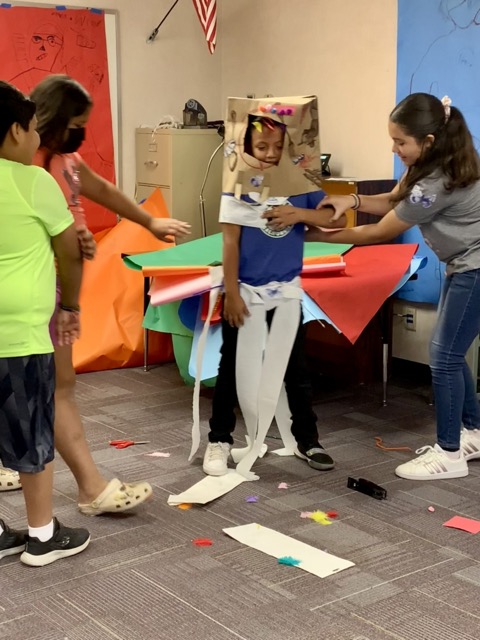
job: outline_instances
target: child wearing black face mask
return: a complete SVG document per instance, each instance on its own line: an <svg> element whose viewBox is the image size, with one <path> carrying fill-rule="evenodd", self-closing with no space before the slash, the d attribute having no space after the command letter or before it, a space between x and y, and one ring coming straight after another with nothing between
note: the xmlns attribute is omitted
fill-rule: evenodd
<svg viewBox="0 0 480 640"><path fill-rule="evenodd" d="M33 162L43 167L53 176L63 191L75 221L84 258L93 258L94 246L93 236L87 231L80 196L84 196L123 217L147 228L153 235L162 240L169 236L182 236L189 233L189 225L178 220L153 218L114 186L99 176L88 167L77 152L85 137L85 129L92 106L92 101L88 93L79 83L65 75L51 75L46 78L32 91L31 99L36 103L40 148ZM118 512L133 508L148 498L152 492L151 486L146 482L129 485L115 479L108 482L97 468L89 450L75 398L75 372L73 366L71 346L60 346L56 340L54 321L51 325L51 335L55 350L56 385L55 396L55 445L60 454L73 473L78 485L78 505L81 512L91 516L109 512ZM12 480L18 486L18 477Z"/></svg>
<svg viewBox="0 0 480 640"><path fill-rule="evenodd" d="M62 154L74 153L78 151L82 144L85 139L85 127L79 127L75 128L68 128L68 136L62 145L61 150Z"/></svg>

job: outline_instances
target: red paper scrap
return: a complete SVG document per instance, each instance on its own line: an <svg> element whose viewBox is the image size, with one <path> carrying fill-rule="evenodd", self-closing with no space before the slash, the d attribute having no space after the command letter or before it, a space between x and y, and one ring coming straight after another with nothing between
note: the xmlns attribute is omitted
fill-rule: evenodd
<svg viewBox="0 0 480 640"><path fill-rule="evenodd" d="M443 524L443 526L458 529L474 534L480 533L480 521L459 516L455 516Z"/></svg>
<svg viewBox="0 0 480 640"><path fill-rule="evenodd" d="M210 539L206 539L198 538L200 539L195 539L192 541L194 545L202 547L212 546L213 545L213 541Z"/></svg>
<svg viewBox="0 0 480 640"><path fill-rule="evenodd" d="M331 510L332 511L327 511L326 514L329 518L333 519L338 517L338 512Z"/></svg>

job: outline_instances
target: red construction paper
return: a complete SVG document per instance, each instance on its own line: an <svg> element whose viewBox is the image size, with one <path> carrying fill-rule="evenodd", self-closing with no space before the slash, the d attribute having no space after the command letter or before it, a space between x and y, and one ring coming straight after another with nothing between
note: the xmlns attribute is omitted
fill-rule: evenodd
<svg viewBox="0 0 480 640"><path fill-rule="evenodd" d="M331 277L314 278L302 277L302 284L304 289L353 345L364 329L377 312L406 272L418 246L413 244L393 244L362 247L355 247L343 256L347 266L344 274Z"/></svg>
<svg viewBox="0 0 480 640"><path fill-rule="evenodd" d="M79 151L83 160L97 173L110 182L115 182L113 138L104 15L86 10L27 7L0 8L0 78L9 82L28 95L45 76L52 74L67 74L81 83L91 95L94 105L86 131L86 140ZM88 226L94 233L115 226L117 220L115 215L100 206L85 200L84 205Z"/></svg>

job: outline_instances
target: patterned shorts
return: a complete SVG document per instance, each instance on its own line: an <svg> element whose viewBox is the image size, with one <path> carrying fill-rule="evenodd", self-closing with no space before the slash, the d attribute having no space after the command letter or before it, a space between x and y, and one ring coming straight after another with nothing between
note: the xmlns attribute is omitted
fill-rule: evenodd
<svg viewBox="0 0 480 640"><path fill-rule="evenodd" d="M36 473L44 470L46 464L54 460L54 438L53 434L55 377L54 356L50 354L0 358L0 458L4 466L21 472Z"/></svg>

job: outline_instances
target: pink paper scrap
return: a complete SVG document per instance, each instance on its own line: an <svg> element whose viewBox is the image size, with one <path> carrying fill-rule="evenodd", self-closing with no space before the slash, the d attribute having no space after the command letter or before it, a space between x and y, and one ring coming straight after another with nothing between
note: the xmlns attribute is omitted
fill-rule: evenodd
<svg viewBox="0 0 480 640"><path fill-rule="evenodd" d="M283 482L278 485L278 489L288 489L289 487L287 483Z"/></svg>
<svg viewBox="0 0 480 640"><path fill-rule="evenodd" d="M300 517L304 519L310 518L311 517L313 512L301 512Z"/></svg>
<svg viewBox="0 0 480 640"><path fill-rule="evenodd" d="M455 516L443 524L443 526L458 529L474 534L480 533L480 521L459 516Z"/></svg>

